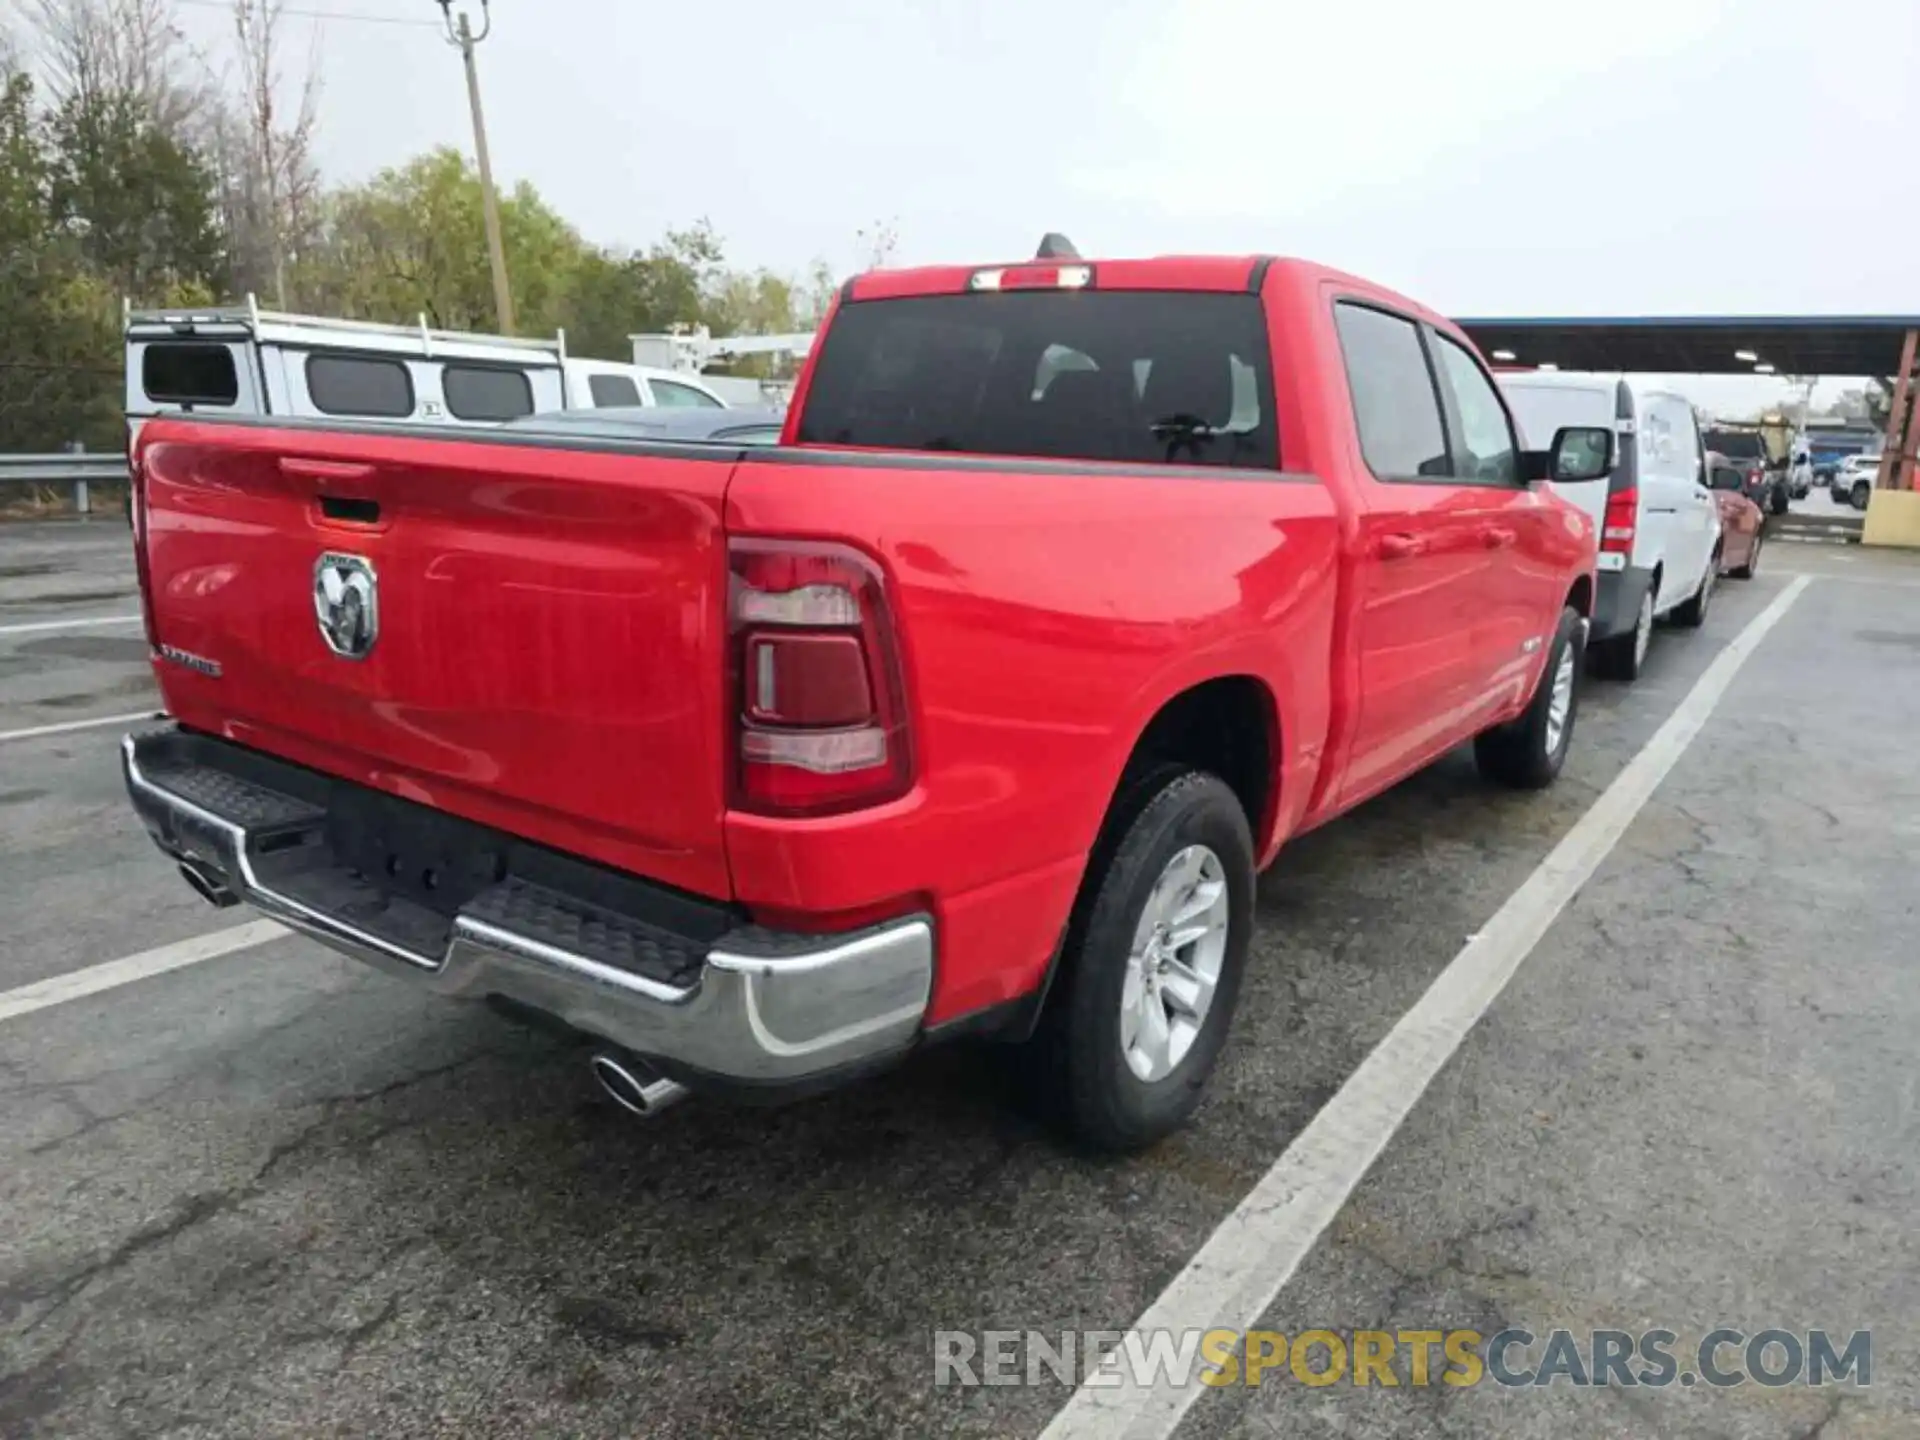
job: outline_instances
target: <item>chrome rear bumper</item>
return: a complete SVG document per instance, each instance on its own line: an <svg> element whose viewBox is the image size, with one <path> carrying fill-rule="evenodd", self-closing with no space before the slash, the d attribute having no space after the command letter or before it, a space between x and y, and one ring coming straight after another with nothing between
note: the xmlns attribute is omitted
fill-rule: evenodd
<svg viewBox="0 0 1920 1440"><path fill-rule="evenodd" d="M824 936L777 933L750 926L728 908L610 872L428 809L305 770L223 741L171 728L128 736L122 746L125 778L134 807L161 849L193 872L194 888L210 899L236 898L339 951L450 996L505 998L691 1077L770 1086L802 1083L873 1062L911 1046L919 1031L933 981L933 926L918 915L852 933ZM448 873L468 878L438 893L367 878L375 869L342 856L338 810L366 806L425 839Z"/></svg>

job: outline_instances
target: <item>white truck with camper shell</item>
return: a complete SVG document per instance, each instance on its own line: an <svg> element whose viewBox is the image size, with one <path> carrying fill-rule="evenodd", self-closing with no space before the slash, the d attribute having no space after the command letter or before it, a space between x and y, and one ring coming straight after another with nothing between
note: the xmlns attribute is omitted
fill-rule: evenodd
<svg viewBox="0 0 1920 1440"><path fill-rule="evenodd" d="M495 425L537 413L561 410L653 406L727 407L727 401L696 374L568 355L563 332L551 341L432 329L423 317L414 327L262 310L251 298L243 306L126 311L126 413L131 433L156 413L192 413L213 416L271 415L417 424Z"/></svg>

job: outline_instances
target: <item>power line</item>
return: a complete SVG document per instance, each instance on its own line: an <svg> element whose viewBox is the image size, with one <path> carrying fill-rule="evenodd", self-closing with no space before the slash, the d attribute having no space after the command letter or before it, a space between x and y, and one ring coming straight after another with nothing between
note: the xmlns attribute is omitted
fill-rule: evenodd
<svg viewBox="0 0 1920 1440"><path fill-rule="evenodd" d="M277 13L290 17L309 18L356 23L368 23L415 27L441 28L438 21L350 12L341 12L287 7ZM231 0L173 0L176 4L196 8L231 11Z"/></svg>

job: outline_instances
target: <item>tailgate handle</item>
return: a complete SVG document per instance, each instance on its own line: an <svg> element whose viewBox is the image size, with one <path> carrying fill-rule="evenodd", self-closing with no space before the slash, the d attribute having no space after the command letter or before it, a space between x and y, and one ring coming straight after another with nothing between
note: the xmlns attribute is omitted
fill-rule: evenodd
<svg viewBox="0 0 1920 1440"><path fill-rule="evenodd" d="M283 457L278 461L281 472L289 477L347 485L372 479L376 472L376 467L369 463L288 457Z"/></svg>
<svg viewBox="0 0 1920 1440"><path fill-rule="evenodd" d="M322 494L319 498L322 515L329 520L371 525L378 522L381 508L376 500Z"/></svg>

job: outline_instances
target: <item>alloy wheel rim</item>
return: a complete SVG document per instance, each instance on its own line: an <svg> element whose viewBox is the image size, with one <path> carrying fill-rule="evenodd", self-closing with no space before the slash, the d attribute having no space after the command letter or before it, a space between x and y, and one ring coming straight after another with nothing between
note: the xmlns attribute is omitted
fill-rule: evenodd
<svg viewBox="0 0 1920 1440"><path fill-rule="evenodd" d="M1546 750L1549 756L1557 754L1564 741L1573 710L1576 676L1572 646L1564 647L1555 669L1549 699L1546 729Z"/></svg>
<svg viewBox="0 0 1920 1440"><path fill-rule="evenodd" d="M1208 845L1187 845L1170 858L1154 884L1135 929L1120 998L1119 1037L1126 1064L1137 1078L1152 1084L1172 1073L1189 1054L1205 1023L1219 985L1228 936L1229 898L1223 862Z"/></svg>

